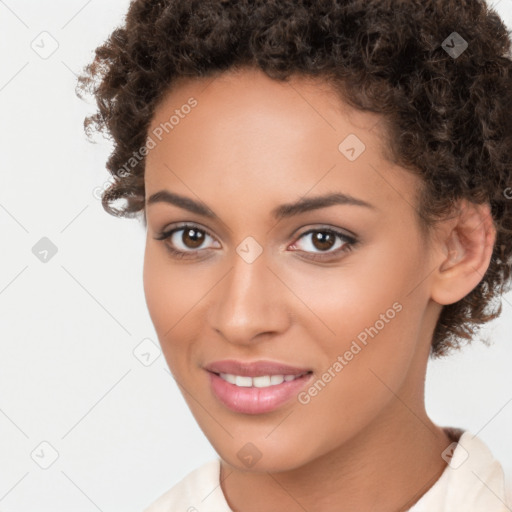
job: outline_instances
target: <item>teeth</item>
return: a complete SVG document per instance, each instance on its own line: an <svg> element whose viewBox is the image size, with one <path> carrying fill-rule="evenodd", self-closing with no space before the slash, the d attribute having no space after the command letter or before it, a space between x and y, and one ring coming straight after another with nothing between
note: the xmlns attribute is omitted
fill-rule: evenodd
<svg viewBox="0 0 512 512"><path fill-rule="evenodd" d="M270 378L270 384L272 385L276 385L281 384L284 380L284 376L282 375L272 375Z"/></svg>
<svg viewBox="0 0 512 512"><path fill-rule="evenodd" d="M252 385L255 387L267 387L271 385L271 377L267 376L258 376L260 377L256 377L252 378Z"/></svg>
<svg viewBox="0 0 512 512"><path fill-rule="evenodd" d="M240 376L236 376L235 379L235 385L239 386L240 387L251 387L252 385L252 378L250 377Z"/></svg>
<svg viewBox="0 0 512 512"><path fill-rule="evenodd" d="M235 384L236 382L236 376L232 374L223 374L221 373L220 375L223 379L232 384Z"/></svg>
<svg viewBox="0 0 512 512"><path fill-rule="evenodd" d="M220 377L224 380L239 387L255 387L260 388L272 386L291 381L303 375L269 375L254 377L242 376L224 373L220 373Z"/></svg>

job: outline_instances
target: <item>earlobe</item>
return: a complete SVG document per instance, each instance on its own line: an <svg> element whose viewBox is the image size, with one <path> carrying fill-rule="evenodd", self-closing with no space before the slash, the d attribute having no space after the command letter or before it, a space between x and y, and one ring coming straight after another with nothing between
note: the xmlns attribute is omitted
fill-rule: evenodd
<svg viewBox="0 0 512 512"><path fill-rule="evenodd" d="M451 218L447 223L444 240L440 239L441 249L437 268L434 273L431 295L433 300L440 304L445 305L455 303L467 295L479 284L488 268L491 258L496 235L496 231L488 204L475 204L464 200L455 219Z"/></svg>

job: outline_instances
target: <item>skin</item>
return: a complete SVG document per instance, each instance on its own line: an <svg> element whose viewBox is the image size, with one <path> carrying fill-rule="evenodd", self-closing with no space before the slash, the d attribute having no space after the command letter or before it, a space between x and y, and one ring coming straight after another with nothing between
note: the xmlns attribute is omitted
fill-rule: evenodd
<svg viewBox="0 0 512 512"><path fill-rule="evenodd" d="M380 117L350 109L324 83L295 76L289 84L273 81L258 70L245 69L206 79L185 80L171 90L157 107L148 134L193 96L199 103L146 155L146 199L164 189L203 203L219 217L217 221L164 202L146 204L147 232L143 278L147 305L167 362L197 422L221 458L222 491L233 511L398 511L412 505L433 484L447 466L440 454L451 443L444 431L430 420L424 408L424 381L432 334L443 304L455 303L477 285L489 264L495 233L488 207L460 201L458 208L427 237L420 228L416 195L421 179L384 159ZM273 360L313 370L310 386L346 351L361 332L374 324L396 302L403 307L322 390L305 405L294 399L269 414L251 415L230 411L213 395L204 365L220 359ZM337 191L370 203L372 208L348 204L331 206L275 221L270 212L280 204ZM355 235L357 242L352 249L321 263L307 257L333 251L344 242L336 237L331 250L314 243L312 234L301 236L310 229L329 228ZM208 233L199 247L181 231L174 235L175 248L195 252L196 258L174 259L166 248L173 242L154 239L180 222L191 222ZM355 134L367 148L351 162L337 148L348 134ZM235 250L250 235L264 250L250 265ZM249 441L257 447L262 457L249 469L236 455Z"/></svg>

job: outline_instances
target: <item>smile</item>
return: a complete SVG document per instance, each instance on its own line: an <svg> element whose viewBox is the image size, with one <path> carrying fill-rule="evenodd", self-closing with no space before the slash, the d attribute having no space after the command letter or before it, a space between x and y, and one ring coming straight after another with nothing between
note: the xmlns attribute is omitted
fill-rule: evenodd
<svg viewBox="0 0 512 512"><path fill-rule="evenodd" d="M278 385L283 383L292 381L306 374L307 372L299 375L265 375L254 377L237 375L226 373L220 373L219 376L224 380L229 383L239 387L249 387L264 388Z"/></svg>
<svg viewBox="0 0 512 512"><path fill-rule="evenodd" d="M254 415L271 412L291 403L296 403L296 397L310 382L313 377L313 371L297 374L280 374L251 376L228 373L220 373L208 372L210 390L213 396L221 405L234 412L238 413Z"/></svg>

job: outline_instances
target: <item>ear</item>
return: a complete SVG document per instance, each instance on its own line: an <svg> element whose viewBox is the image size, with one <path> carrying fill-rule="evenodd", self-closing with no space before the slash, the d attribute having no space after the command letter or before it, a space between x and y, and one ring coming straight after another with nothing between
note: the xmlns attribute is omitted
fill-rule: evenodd
<svg viewBox="0 0 512 512"><path fill-rule="evenodd" d="M489 204L476 204L463 199L459 204L456 215L440 222L437 228L435 259L436 266L433 276L431 292L432 299L443 306L457 302L473 290L482 279L489 266L496 237L496 231L490 210Z"/></svg>

